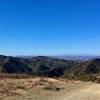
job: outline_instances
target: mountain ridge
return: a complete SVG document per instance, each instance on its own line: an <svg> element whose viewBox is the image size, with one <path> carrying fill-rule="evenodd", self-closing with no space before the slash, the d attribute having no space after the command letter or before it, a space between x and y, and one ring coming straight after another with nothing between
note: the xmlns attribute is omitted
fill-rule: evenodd
<svg viewBox="0 0 100 100"><path fill-rule="evenodd" d="M84 75L88 77L89 75L93 76L95 75L99 75L100 71L100 59L98 58L93 59L84 61L75 60L71 60L59 59L51 57L43 56L39 56L28 58L15 57L9 56L0 55L0 73L7 73L12 74L10 73L15 73L22 74L20 73L36 76L40 76L57 77L63 77L68 78L72 76L72 73L74 77L77 77L84 76Z"/></svg>

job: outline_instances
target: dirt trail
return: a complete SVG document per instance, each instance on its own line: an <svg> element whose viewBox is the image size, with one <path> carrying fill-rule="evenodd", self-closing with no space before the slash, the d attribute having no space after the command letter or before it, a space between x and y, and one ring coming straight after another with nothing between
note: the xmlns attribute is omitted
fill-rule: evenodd
<svg viewBox="0 0 100 100"><path fill-rule="evenodd" d="M58 100L100 100L100 84L95 84L90 82L88 83L84 83L76 84L71 87L70 88L69 86L70 90L68 93L67 88L66 89L59 98Z"/></svg>

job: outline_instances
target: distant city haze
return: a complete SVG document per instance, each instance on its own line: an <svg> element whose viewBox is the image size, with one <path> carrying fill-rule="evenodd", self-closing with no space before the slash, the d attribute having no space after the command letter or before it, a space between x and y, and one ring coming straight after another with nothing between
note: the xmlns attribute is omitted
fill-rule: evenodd
<svg viewBox="0 0 100 100"><path fill-rule="evenodd" d="M14 56L19 55L51 55L70 54L82 55L87 54L100 55L100 1L98 0L0 0L0 54L6 55L10 55Z"/></svg>

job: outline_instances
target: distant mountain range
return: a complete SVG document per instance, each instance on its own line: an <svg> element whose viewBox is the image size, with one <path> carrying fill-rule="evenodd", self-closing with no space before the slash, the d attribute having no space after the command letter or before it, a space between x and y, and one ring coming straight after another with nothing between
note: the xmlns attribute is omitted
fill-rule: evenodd
<svg viewBox="0 0 100 100"><path fill-rule="evenodd" d="M68 60L77 60L84 61L93 59L100 58L100 56L88 55L60 55L56 56L52 56L55 58Z"/></svg>
<svg viewBox="0 0 100 100"><path fill-rule="evenodd" d="M35 76L41 76L56 77L54 76L59 77L69 78L72 77L70 78L80 79L84 79L85 76L87 80L88 76L90 78L96 76L100 74L100 61L99 57L95 56L96 57L82 57L80 56L72 58L72 57L68 56L64 58L65 57L49 57L43 56L27 57L16 57L6 56L0 55L0 73L11 73L9 74L13 73L22 74L22 73ZM88 59L85 59L86 58Z"/></svg>
<svg viewBox="0 0 100 100"><path fill-rule="evenodd" d="M50 57L59 59L70 60L75 60L73 61L77 60L81 61L85 61L93 59L100 58L100 56L91 55L87 54L88 55L61 55L51 56L47 56ZM16 57L24 58L28 58L37 57L35 56L27 56L21 55Z"/></svg>

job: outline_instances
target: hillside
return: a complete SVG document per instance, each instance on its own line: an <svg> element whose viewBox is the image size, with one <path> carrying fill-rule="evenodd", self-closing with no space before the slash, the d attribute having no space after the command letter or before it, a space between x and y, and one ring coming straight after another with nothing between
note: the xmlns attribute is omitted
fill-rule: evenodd
<svg viewBox="0 0 100 100"><path fill-rule="evenodd" d="M74 81L66 80L51 78L40 78L39 77L35 78L13 79L5 78L0 81L0 100L100 100L100 84L98 84L91 82Z"/></svg>
<svg viewBox="0 0 100 100"><path fill-rule="evenodd" d="M7 56L0 55L0 73L9 73L28 74L36 76L43 76L56 77L54 76L58 77L71 78L76 78L74 79L81 77L79 76L83 76L87 77L90 76L99 75L100 71L100 59L96 59L85 61L79 61L67 60L59 59L48 57L40 56L29 58L22 58Z"/></svg>
<svg viewBox="0 0 100 100"><path fill-rule="evenodd" d="M76 64L76 62L63 60L51 58L49 57L42 57L42 56L30 58L19 58L7 56L2 56L1 54L0 59L0 72L3 73L23 73L36 75L40 75L55 76L60 76L62 75L64 70L67 69L71 68L69 67L71 66L75 64Z"/></svg>

